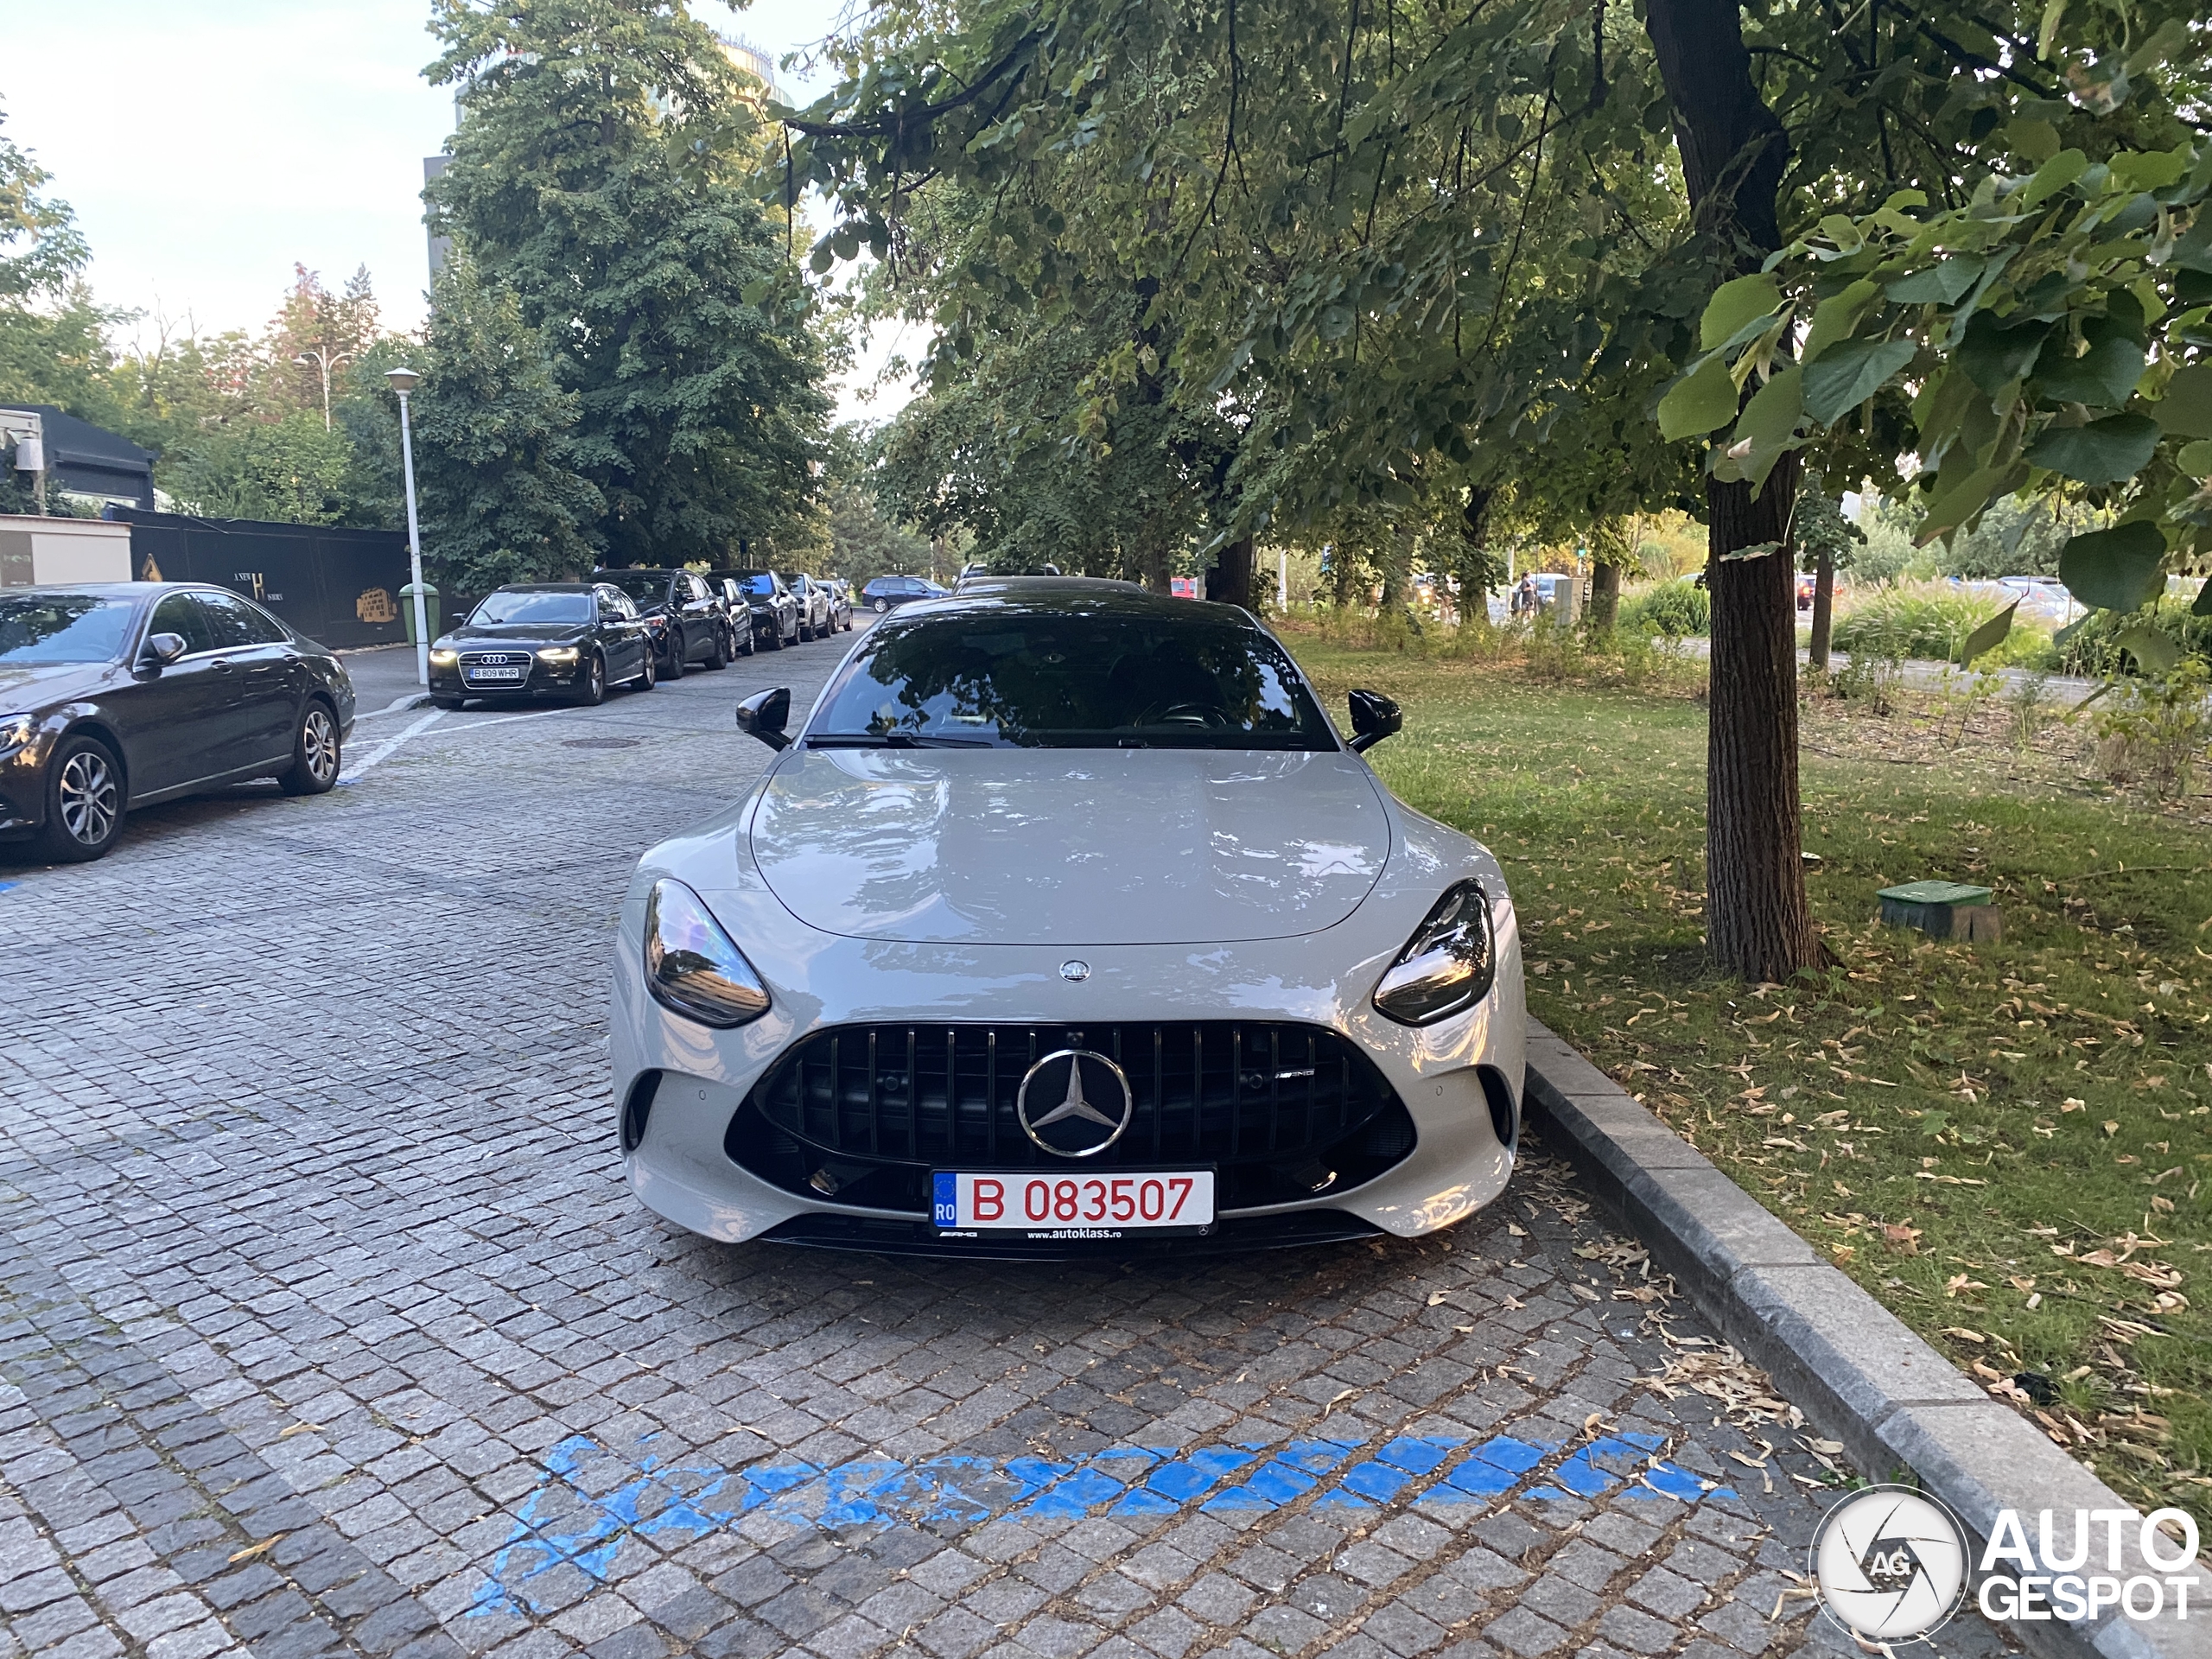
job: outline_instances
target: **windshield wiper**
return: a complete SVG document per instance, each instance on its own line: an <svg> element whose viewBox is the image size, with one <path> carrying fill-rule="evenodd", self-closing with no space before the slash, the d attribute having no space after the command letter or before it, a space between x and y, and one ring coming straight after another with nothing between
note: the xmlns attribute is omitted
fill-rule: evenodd
<svg viewBox="0 0 2212 1659"><path fill-rule="evenodd" d="M886 734L829 734L810 735L805 740L809 747L966 748L997 747L990 740L950 737L897 732Z"/></svg>

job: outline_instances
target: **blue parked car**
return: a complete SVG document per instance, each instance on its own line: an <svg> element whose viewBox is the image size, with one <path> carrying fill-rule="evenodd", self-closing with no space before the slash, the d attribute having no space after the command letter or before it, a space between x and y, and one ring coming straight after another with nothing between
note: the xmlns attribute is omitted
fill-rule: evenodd
<svg viewBox="0 0 2212 1659"><path fill-rule="evenodd" d="M906 602L947 596L948 590L925 578L908 575L885 575L872 580L861 590L862 600L879 615Z"/></svg>

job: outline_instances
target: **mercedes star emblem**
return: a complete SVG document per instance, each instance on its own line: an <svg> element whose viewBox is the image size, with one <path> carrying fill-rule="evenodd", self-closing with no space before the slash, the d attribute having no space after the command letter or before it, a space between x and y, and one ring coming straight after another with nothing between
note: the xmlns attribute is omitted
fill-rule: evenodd
<svg viewBox="0 0 2212 1659"><path fill-rule="evenodd" d="M1094 1156L1113 1145L1127 1129L1134 1116L1134 1096L1123 1070L1108 1057L1090 1050L1063 1049L1041 1057L1023 1076L1017 1093L1016 1115L1026 1134L1041 1149L1065 1159ZM1058 1071L1065 1069L1064 1093L1058 1103L1032 1115L1031 1089L1046 1074L1052 1074L1039 1090L1039 1107L1059 1082ZM1086 1084L1104 1101L1116 1103L1103 1107L1086 1094Z"/></svg>

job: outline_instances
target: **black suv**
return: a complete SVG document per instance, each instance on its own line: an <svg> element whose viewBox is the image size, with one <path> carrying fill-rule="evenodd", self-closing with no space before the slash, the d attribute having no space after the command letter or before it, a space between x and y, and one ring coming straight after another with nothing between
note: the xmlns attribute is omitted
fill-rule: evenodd
<svg viewBox="0 0 2212 1659"><path fill-rule="evenodd" d="M725 667L734 652L734 630L723 598L701 577L689 571L632 568L596 570L594 579L616 586L635 603L654 643L660 678L680 679L688 666L695 663L716 671Z"/></svg>
<svg viewBox="0 0 2212 1659"><path fill-rule="evenodd" d="M734 569L710 572L709 580L734 590L739 601L749 610L752 639L760 649L777 650L804 639L800 603L774 571Z"/></svg>

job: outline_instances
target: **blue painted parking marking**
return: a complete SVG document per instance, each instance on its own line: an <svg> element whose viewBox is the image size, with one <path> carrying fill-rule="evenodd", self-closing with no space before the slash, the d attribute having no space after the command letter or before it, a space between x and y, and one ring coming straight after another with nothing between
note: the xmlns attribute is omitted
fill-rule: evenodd
<svg viewBox="0 0 2212 1659"><path fill-rule="evenodd" d="M874 1457L824 1468L798 1460L728 1468L697 1460L662 1461L651 1435L621 1456L579 1434L560 1442L544 1455L544 1478L513 1511L513 1531L493 1558L471 1614L546 1612L564 1603L558 1579L534 1582L563 1567L607 1583L624 1541L635 1536L675 1547L752 1517L835 1531L908 1525L952 1533L1002 1516L1172 1516L1193 1508L1205 1512L1268 1512L1310 1497L1314 1508L1365 1510L1401 1502L1446 1513L1512 1497L1539 1502L1605 1495L1688 1503L1734 1493L1658 1457L1660 1436L1622 1432L1573 1446L1499 1434L1477 1442L1457 1437L1402 1435L1377 1443L1320 1438L1190 1448L1117 1446L1076 1460L950 1455L909 1463Z"/></svg>

